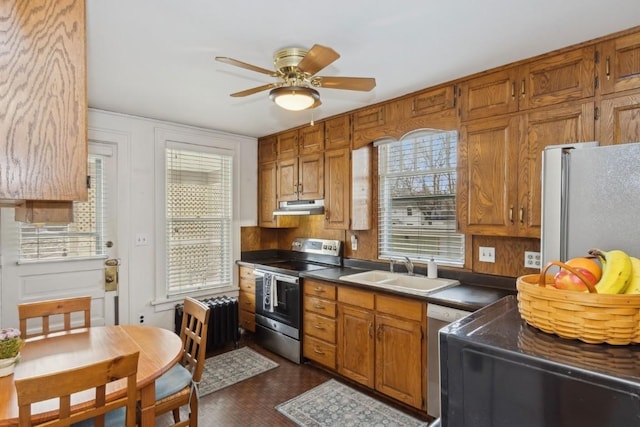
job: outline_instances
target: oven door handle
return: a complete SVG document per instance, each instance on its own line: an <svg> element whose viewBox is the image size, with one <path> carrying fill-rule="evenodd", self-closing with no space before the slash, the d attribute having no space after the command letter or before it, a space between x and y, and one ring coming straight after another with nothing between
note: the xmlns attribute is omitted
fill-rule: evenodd
<svg viewBox="0 0 640 427"><path fill-rule="evenodd" d="M272 274L274 280L294 284L299 284L299 278L296 276L291 276L274 273L261 270L254 270L254 276L257 276L264 277L264 274Z"/></svg>

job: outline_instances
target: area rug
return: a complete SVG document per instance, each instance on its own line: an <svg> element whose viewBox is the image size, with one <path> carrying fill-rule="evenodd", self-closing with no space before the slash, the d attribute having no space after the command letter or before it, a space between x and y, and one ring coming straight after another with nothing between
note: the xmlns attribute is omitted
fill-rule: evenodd
<svg viewBox="0 0 640 427"><path fill-rule="evenodd" d="M277 363L247 347L241 348L206 359L199 389L200 396L206 395L280 366Z"/></svg>
<svg viewBox="0 0 640 427"><path fill-rule="evenodd" d="M396 426L427 426L427 423L407 415L381 402L332 379L288 401L276 406L277 410L299 425L307 427L352 426L383 426L387 427Z"/></svg>

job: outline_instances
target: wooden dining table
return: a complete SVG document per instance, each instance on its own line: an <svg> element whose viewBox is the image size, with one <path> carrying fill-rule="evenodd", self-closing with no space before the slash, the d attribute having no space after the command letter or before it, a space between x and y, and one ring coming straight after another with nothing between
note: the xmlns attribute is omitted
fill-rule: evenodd
<svg viewBox="0 0 640 427"><path fill-rule="evenodd" d="M26 341L20 353L20 359L15 368L14 374L0 378L0 426L18 426L18 407L16 391L14 384L15 379L49 374L53 372L71 369L121 355L139 351L137 378L138 396L141 408L141 425L145 427L153 427L155 423L155 380L172 367L179 361L182 353L182 345L180 337L170 330L157 327L137 325L118 325L93 327L53 334L40 338L34 338ZM58 403L56 399L34 404L32 408L32 421L38 421L49 418L56 414L58 409ZM79 409L94 401L93 392L77 393L72 396L72 406ZM125 393L126 380L120 380L109 385L107 389L107 399L114 398Z"/></svg>

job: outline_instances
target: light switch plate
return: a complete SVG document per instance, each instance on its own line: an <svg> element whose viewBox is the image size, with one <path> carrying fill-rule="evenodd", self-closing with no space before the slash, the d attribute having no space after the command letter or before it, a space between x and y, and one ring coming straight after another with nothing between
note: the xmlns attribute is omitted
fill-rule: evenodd
<svg viewBox="0 0 640 427"><path fill-rule="evenodd" d="M495 248L493 247L479 247L479 260L480 262L484 262L495 263Z"/></svg>

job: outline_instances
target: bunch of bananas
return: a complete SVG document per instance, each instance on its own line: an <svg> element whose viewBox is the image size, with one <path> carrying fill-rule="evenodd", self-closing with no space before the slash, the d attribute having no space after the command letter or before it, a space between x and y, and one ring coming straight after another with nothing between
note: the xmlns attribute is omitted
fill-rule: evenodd
<svg viewBox="0 0 640 427"><path fill-rule="evenodd" d="M640 259L629 255L621 250L604 251L597 249L590 249L589 254L599 258L602 265L602 276L600 280L596 285L597 292L604 294L640 294Z"/></svg>

